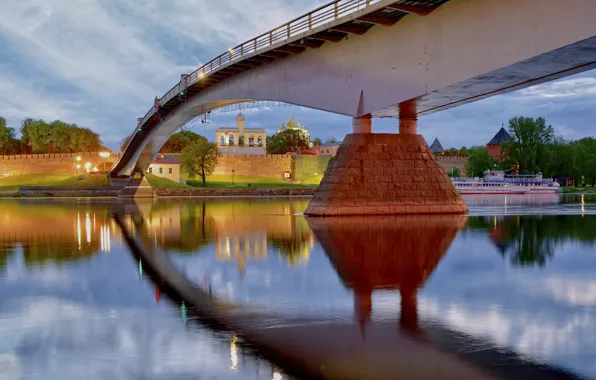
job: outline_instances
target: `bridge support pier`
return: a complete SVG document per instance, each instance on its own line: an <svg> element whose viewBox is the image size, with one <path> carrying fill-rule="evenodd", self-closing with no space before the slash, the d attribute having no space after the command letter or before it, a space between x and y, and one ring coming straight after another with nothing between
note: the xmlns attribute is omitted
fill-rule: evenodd
<svg viewBox="0 0 596 380"><path fill-rule="evenodd" d="M410 214L433 214L466 213L468 209L449 178L435 158L422 135L416 134L416 116L415 105L410 104L400 105L399 134L378 134L370 133L370 119L356 118L353 123L354 133L346 135L334 159L330 164L318 189L315 193L306 210L304 215L317 216L369 215Z"/></svg>

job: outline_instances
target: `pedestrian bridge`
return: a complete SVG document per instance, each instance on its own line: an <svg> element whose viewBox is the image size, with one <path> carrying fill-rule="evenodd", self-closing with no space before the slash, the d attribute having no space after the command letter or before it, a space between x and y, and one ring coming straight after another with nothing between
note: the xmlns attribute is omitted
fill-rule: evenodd
<svg viewBox="0 0 596 380"><path fill-rule="evenodd" d="M391 199L395 202L374 204L368 213L463 212L467 210L451 185L447 186L423 139L414 139L417 117L492 96L560 78L596 67L596 2L589 0L544 0L538 1L487 0L336 0L226 51L190 74L182 74L179 82L161 98L155 98L153 106L138 122L135 132L124 153L111 172L113 177L127 177L136 172L145 173L153 157L172 134L192 119L223 106L250 101L279 101L354 117L352 136L372 133L372 118L399 118L399 135L350 141L339 153L341 166L331 167L322 183L322 190L306 213L319 215L361 214L362 202L333 202L333 195L340 191L354 192L354 188L339 185L356 182L374 200ZM371 152L388 153L393 163L400 160L402 168L431 168L425 172L390 169L380 156L355 159L349 154L363 144ZM370 193L371 185L384 181L400 186L382 186ZM413 177L430 186L409 188L404 184L415 182ZM383 173L373 171L374 167L384 167ZM421 153L414 157L398 153ZM419 190L413 199L411 190ZM438 193L432 201L426 197ZM408 202L399 201L406 196L410 198Z"/></svg>

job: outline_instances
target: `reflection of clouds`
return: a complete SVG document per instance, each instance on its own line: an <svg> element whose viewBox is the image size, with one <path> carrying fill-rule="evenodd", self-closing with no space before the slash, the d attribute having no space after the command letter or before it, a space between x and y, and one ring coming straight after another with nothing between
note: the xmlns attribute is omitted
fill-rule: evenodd
<svg viewBox="0 0 596 380"><path fill-rule="evenodd" d="M172 378L178 376L206 376L210 378L230 372L226 351L228 347L223 341L216 344L211 333L198 330L184 330L179 323L172 323L172 318L179 318L170 311L160 314L135 309L114 311L98 309L53 298L30 298L23 301L8 314L1 315L3 322L0 329L3 339L9 339L21 361L29 364L22 368L25 379L58 379L67 378L104 379L108 376L112 379L153 378ZM0 368L3 378L4 373L18 373L18 359L6 354L0 356Z"/></svg>
<svg viewBox="0 0 596 380"><path fill-rule="evenodd" d="M572 305L581 306L596 306L596 281L570 279L566 279L561 277L556 277L554 278L550 278L545 281L547 287L551 292L555 299L560 302L564 302Z"/></svg>
<svg viewBox="0 0 596 380"><path fill-rule="evenodd" d="M594 373L596 369L596 363L580 359L586 354L586 350L596 346L596 338L593 333L596 329L596 318L589 314L577 312L561 317L554 309L543 311L539 309L525 308L521 310L517 308L511 308L495 305L487 307L476 307L462 303L454 303L448 304L444 301L430 297L421 297L419 304L420 312L447 325L456 330L478 337L482 337L499 346L512 348L517 353L536 357L540 360L548 362L552 361L575 370L579 370L586 374Z"/></svg>
<svg viewBox="0 0 596 380"><path fill-rule="evenodd" d="M9 354L0 353L0 378L3 380L16 380L22 378L20 361L17 356Z"/></svg>

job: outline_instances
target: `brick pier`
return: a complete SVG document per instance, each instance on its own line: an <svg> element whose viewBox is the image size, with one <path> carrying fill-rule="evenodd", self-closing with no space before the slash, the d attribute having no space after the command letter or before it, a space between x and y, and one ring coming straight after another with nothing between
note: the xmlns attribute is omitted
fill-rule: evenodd
<svg viewBox="0 0 596 380"><path fill-rule="evenodd" d="M407 214L459 214L466 213L468 209L449 178L437 161L422 136L416 133L416 117L411 104L400 108L400 134L379 134L367 133L370 129L370 117L366 117L362 120L355 119L354 129L357 133L348 134L342 143L335 158L329 166L319 187L305 212L306 215L317 216L372 215Z"/></svg>

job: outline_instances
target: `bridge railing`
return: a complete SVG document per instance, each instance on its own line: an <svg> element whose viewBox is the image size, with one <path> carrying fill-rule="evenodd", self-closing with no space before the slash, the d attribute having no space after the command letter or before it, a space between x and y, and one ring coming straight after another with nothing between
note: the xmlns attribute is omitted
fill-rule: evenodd
<svg viewBox="0 0 596 380"><path fill-rule="evenodd" d="M245 56L269 49L272 46L295 37L300 34L311 30L325 24L366 8L383 0L335 0L262 34L231 49L203 65L189 75L184 82L182 80L162 97L159 101L160 106L165 104L183 90L212 73L236 61L242 60ZM144 117L139 121L139 125L144 124L156 111L154 105Z"/></svg>

